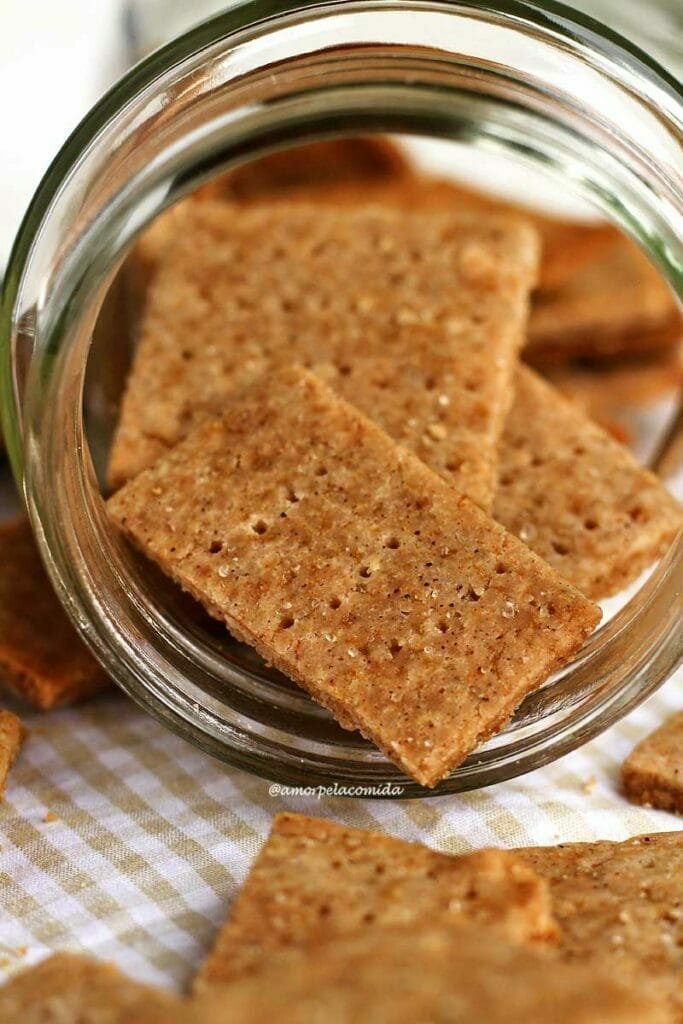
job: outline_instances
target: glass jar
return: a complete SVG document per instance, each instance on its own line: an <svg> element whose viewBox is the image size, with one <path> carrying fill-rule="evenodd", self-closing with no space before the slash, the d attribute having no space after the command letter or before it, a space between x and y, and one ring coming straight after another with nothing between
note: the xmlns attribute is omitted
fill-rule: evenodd
<svg viewBox="0 0 683 1024"><path fill-rule="evenodd" d="M188 33L135 68L90 113L57 156L28 211L8 269L2 308L2 406L8 448L47 566L64 605L101 661L125 691L177 732L230 763L283 783L402 787L404 796L427 795L358 735L342 731L322 708L201 617L109 528L99 483L127 354L121 329L126 315L115 292L109 292L107 325L93 332L103 300L137 234L160 212L222 170L288 144L349 133L390 132L447 139L480 153L498 153L552 176L559 190L571 190L599 207L638 241L679 291L683 290L681 148L682 96L676 82L642 55L569 8L549 2L450 0L369 0L329 3L250 0ZM572 665L527 699L509 729L475 753L433 792L447 793L497 782L547 763L597 734L656 689L680 661L681 544L677 544L621 609L594 635Z"/></svg>

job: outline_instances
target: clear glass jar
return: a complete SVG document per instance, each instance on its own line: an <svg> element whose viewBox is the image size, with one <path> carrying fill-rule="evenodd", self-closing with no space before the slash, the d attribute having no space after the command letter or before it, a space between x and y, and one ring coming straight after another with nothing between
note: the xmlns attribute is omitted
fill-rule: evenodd
<svg viewBox="0 0 683 1024"><path fill-rule="evenodd" d="M120 328L125 314L110 295L108 329L92 335L105 295L135 237L158 213L220 171L279 146L346 133L390 132L450 139L481 153L500 152L554 177L558 187L589 199L639 241L680 293L683 289L682 96L674 79L576 13L551 2L448 0L368 0L327 4L251 0L202 25L139 65L100 102L68 141L45 177L25 220L8 269L2 308L2 400L6 441L50 573L66 607L94 651L125 691L173 729L229 763L287 784L400 785L405 796L427 795L359 737L342 730L302 692L263 666L254 654L208 626L151 568L128 549L109 528L98 483L127 355ZM448 793L501 781L555 759L605 728L659 686L681 659L680 602L682 566L680 542L624 607L598 631L572 665L526 701L510 728L473 755L433 792Z"/></svg>

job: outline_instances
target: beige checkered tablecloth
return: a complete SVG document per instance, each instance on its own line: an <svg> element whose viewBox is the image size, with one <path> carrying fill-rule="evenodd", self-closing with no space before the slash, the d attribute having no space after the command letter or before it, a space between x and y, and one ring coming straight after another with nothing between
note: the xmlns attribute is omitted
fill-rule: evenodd
<svg viewBox="0 0 683 1024"><path fill-rule="evenodd" d="M602 838L620 839L643 832L683 829L682 818L631 806L617 794L619 764L637 740L683 704L683 674L679 673L640 709L592 743L551 766L511 782L460 796L408 801L378 801L279 797L269 792L269 783L223 765L176 737L113 690L80 707L43 716L24 716L32 733L14 769L5 802L0 807L0 978L55 949L83 950L114 961L140 979L177 986L186 985L208 948L276 813L287 809L329 817L456 852L484 845L513 846Z"/></svg>

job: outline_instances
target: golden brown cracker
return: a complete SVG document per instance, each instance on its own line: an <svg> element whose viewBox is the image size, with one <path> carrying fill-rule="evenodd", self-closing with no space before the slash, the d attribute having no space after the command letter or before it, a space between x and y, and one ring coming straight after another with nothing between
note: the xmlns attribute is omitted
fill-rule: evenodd
<svg viewBox="0 0 683 1024"><path fill-rule="evenodd" d="M641 991L669 1001L675 1022L683 1019L683 831L638 837L621 843L605 842L567 844L516 851L550 884L554 910L561 928L560 952L567 959L596 969L604 967L616 976L631 978Z"/></svg>
<svg viewBox="0 0 683 1024"><path fill-rule="evenodd" d="M505 725L521 700L579 648L600 618L599 610L502 528L308 372L289 367L269 376L232 404L223 417L206 421L166 456L127 485L107 503L112 521L146 554L235 634L302 686L347 728L356 727L420 784L433 786L482 741Z"/></svg>
<svg viewBox="0 0 683 1024"><path fill-rule="evenodd" d="M633 802L660 809L683 813L683 711L672 716L655 731L640 742L626 759L622 769L622 782L625 793Z"/></svg>
<svg viewBox="0 0 683 1024"><path fill-rule="evenodd" d="M367 188L370 196L378 195L386 186L402 180L411 173L410 164L397 146L389 139L379 136L366 136L336 139L291 147L248 162L217 178L157 218L138 240L129 269L128 279L136 294L138 307L169 243L182 228L184 215L197 203L208 199L244 204L305 195L310 200L330 198L337 188L352 189Z"/></svg>
<svg viewBox="0 0 683 1024"><path fill-rule="evenodd" d="M0 1024L144 1024L148 1021L171 1020L172 1011L179 1002L170 995L127 978L112 964L100 962L75 954L57 953L14 976L0 988Z"/></svg>
<svg viewBox="0 0 683 1024"><path fill-rule="evenodd" d="M493 514L504 527L518 537L586 595L597 600L619 591L655 561L673 540L683 521L680 506L654 475L639 465L628 451L527 367L518 369L515 399L501 441L499 479Z"/></svg>
<svg viewBox="0 0 683 1024"><path fill-rule="evenodd" d="M313 948L331 938L377 926L408 926L427 920L431 923L443 916L450 921L464 920L493 927L511 942L523 944L541 943L556 939L556 926L550 913L548 887L513 856L502 851L483 851L458 857L441 854L417 844L315 818L289 813L276 816L269 838L259 854L197 979L199 987L221 984L259 970L274 951L286 947Z"/></svg>
<svg viewBox="0 0 683 1024"><path fill-rule="evenodd" d="M5 792L8 776L11 768L18 755L26 735L26 731L18 717L8 710L0 710L0 800Z"/></svg>
<svg viewBox="0 0 683 1024"><path fill-rule="evenodd" d="M240 390L270 367L298 362L316 369L342 397L347 398L478 504L490 506L495 485L498 441L511 400L511 377L526 321L528 295L536 268L537 240L532 228L507 219L480 217L473 220L439 212L424 216L378 208L339 209L300 205L240 210L206 202L197 206L178 243L155 279L140 330L140 342L126 391L110 463L110 481L117 486L153 462L207 414L219 412Z"/></svg>
<svg viewBox="0 0 683 1024"><path fill-rule="evenodd" d="M544 368L543 376L564 395L576 403L582 410L599 423L615 418L619 420L633 411L657 402L673 394L683 386L683 352L678 344L668 352L656 355L630 358L611 358L603 360L568 363L561 366Z"/></svg>
<svg viewBox="0 0 683 1024"><path fill-rule="evenodd" d="M219 1024L230 1019L231 1024L269 1024L273 1020L287 1024L416 1024L526 1024L664 1024L669 1020L666 1008L647 995L627 986L628 978L611 977L590 967L568 965L507 943L487 929L447 927L424 920L404 928L373 927L327 941L310 950L280 950L267 960L259 974L216 988L187 1004L182 1024Z"/></svg>
<svg viewBox="0 0 683 1024"><path fill-rule="evenodd" d="M562 287L582 268L605 253L621 235L613 226L603 223L585 223L556 218L478 190L453 180L422 174L411 168L399 151L385 140L350 139L287 150L244 165L229 174L220 177L159 217L141 237L134 253L139 290L145 290L159 266L169 245L184 229L184 217L191 216L194 205L207 199L245 205L276 201L333 204L347 209L372 203L399 209L484 214L507 214L527 220L538 230L541 241L541 257L537 285L541 293ZM346 147L345 155L334 150L342 144ZM374 150L366 149L371 142Z"/></svg>
<svg viewBox="0 0 683 1024"><path fill-rule="evenodd" d="M40 710L47 710L74 702L90 695L107 682L102 670L78 637L61 606L45 574L28 520L18 519L0 525L0 680L3 686L17 694Z"/></svg>
<svg viewBox="0 0 683 1024"><path fill-rule="evenodd" d="M649 354L667 351L679 341L682 329L681 313L673 293L659 272L630 240L622 236L599 258L587 264L559 289L536 295L531 312L525 357L538 366L574 358Z"/></svg>

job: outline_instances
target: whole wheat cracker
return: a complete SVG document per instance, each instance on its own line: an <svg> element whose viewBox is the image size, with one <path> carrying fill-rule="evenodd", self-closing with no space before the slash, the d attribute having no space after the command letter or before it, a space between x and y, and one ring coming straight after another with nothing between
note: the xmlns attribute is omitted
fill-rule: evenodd
<svg viewBox="0 0 683 1024"><path fill-rule="evenodd" d="M464 920L493 927L510 942L522 944L543 943L557 939L556 925L549 910L549 895L546 885L513 856L502 851L487 850L460 856L441 854L421 845L303 815L287 813L276 816L269 836L236 899L210 953L197 975L195 989L228 982L260 969L272 952L285 947L313 948L328 939L377 926L410 926L414 923Z"/></svg>
<svg viewBox="0 0 683 1024"><path fill-rule="evenodd" d="M499 477L493 515L504 527L517 536L587 596L596 599L618 592L658 558L673 540L683 521L682 509L657 478L637 463L630 452L584 415L581 411L528 368L517 370L515 397L501 441Z"/></svg>
<svg viewBox="0 0 683 1024"><path fill-rule="evenodd" d="M18 755L27 733L19 718L11 712L6 710L0 710L0 800L4 795L8 777L11 768Z"/></svg>
<svg viewBox="0 0 683 1024"><path fill-rule="evenodd" d="M243 204L302 195L310 199L329 197L337 187L350 188L366 187L373 195L379 195L386 186L402 180L412 173L410 165L400 148L387 138L380 136L354 136L291 147L248 162L210 182L157 218L139 239L127 269L129 284L133 288L138 309L168 245L182 228L185 212L204 200L220 200Z"/></svg>
<svg viewBox="0 0 683 1024"><path fill-rule="evenodd" d="M679 712L668 719L653 733L644 738L634 749L624 763L622 770L622 782L625 793L633 802L656 808L683 813L683 712Z"/></svg>
<svg viewBox="0 0 683 1024"><path fill-rule="evenodd" d="M465 1024L665 1024L668 1019L664 1006L617 980L588 967L573 967L505 942L486 928L450 927L425 921L402 928L374 927L329 940L310 950L280 950L265 962L259 974L214 989L185 1005L172 1024L269 1024L274 1020L287 1024Z"/></svg>
<svg viewBox="0 0 683 1024"><path fill-rule="evenodd" d="M369 207L346 210L301 204L242 210L208 202L197 205L191 220L154 280L140 327L140 341L124 397L110 462L110 481L116 486L146 467L208 414L219 412L239 390L269 367L298 362L316 369L337 390L484 508L491 503L495 482L498 440L511 399L511 379L526 320L528 295L537 267L537 239L531 227L507 219L479 217L473 220L440 213L426 215Z"/></svg>
<svg viewBox="0 0 683 1024"><path fill-rule="evenodd" d="M683 327L680 310L673 293L660 273L630 240L622 236L601 256L583 266L562 287L536 296L531 313L525 357L537 365L551 364L571 358L661 353L678 344Z"/></svg>
<svg viewBox="0 0 683 1024"><path fill-rule="evenodd" d="M683 1022L683 831L642 836L623 842L577 843L515 851L550 884L554 912L561 927L560 954L568 960L606 968L615 975L632 978L641 991L668 1002L672 1021Z"/></svg>
<svg viewBox="0 0 683 1024"><path fill-rule="evenodd" d="M80 700L92 694L108 682L102 670L83 644L67 618L45 574L35 543L29 522L22 518L0 524L0 684L23 698L39 710L48 710Z"/></svg>
<svg viewBox="0 0 683 1024"><path fill-rule="evenodd" d="M170 1020L173 1008L180 1003L171 995L129 979L112 964L101 962L77 954L57 953L14 976L0 988L0 1024L145 1024L160 1020Z"/></svg>
<svg viewBox="0 0 683 1024"><path fill-rule="evenodd" d="M619 233L612 225L602 222L579 222L547 215L522 204L506 200L451 179L414 173L389 183L378 192L376 201L405 208L414 208L426 212L433 210L446 210L484 214L499 214L522 217L537 229L541 243L541 255L536 294L554 291L573 279L575 274L607 252L619 237ZM341 186L334 193L335 201L351 204L367 201L360 186L355 189Z"/></svg>
<svg viewBox="0 0 683 1024"><path fill-rule="evenodd" d="M543 369L543 376L564 395L572 400L593 419L600 423L614 419L621 420L633 415L633 411L657 402L673 394L683 386L683 348L680 344L661 354L629 358L609 358L604 360L576 362Z"/></svg>
<svg viewBox="0 0 683 1024"><path fill-rule="evenodd" d="M219 417L205 422L165 457L131 481L107 502L111 520L147 555L227 627L302 686L347 728L356 727L418 782L432 786L482 741L506 724L521 700L575 652L600 619L600 611L502 528L308 372L293 367L268 375Z"/></svg>
<svg viewBox="0 0 683 1024"><path fill-rule="evenodd" d="M346 139L344 154L337 149L340 141L293 148L244 165L204 187L159 217L142 235L134 252L134 288L143 295L161 263L168 247L184 230L185 221L197 203L207 199L245 205L276 201L332 204L342 207L362 206L371 203L400 209L493 214L508 214L526 219L538 230L541 241L541 257L537 284L540 293L562 287L582 268L606 252L620 236L613 226L602 223L584 223L556 218L482 192L453 180L422 174L412 168L398 150L385 140Z"/></svg>

